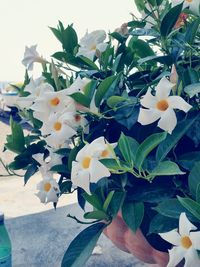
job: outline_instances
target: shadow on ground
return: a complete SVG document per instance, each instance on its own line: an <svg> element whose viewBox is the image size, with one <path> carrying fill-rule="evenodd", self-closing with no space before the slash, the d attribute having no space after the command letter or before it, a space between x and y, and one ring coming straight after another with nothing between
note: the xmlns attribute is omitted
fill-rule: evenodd
<svg viewBox="0 0 200 267"><path fill-rule="evenodd" d="M66 249L72 240L80 231L84 226L78 224L73 220L65 216L68 214L75 215L79 214L79 207L75 204L60 208L55 211L54 209L45 212L14 218L7 219L6 224L12 241L13 253L13 267L59 267L63 256ZM102 255L92 255L88 262L83 266L88 267L94 266L97 267L142 267L146 266L136 260L133 256L123 252L114 247L110 241L106 237L102 235L98 243L102 248Z"/></svg>

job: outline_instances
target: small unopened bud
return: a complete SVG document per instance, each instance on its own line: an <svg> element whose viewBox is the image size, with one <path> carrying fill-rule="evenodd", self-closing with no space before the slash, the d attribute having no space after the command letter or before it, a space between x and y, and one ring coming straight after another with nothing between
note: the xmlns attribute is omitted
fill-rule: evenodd
<svg viewBox="0 0 200 267"><path fill-rule="evenodd" d="M185 25L186 21L188 17L188 14L182 12L179 16L179 17L174 27L176 29L177 29Z"/></svg>
<svg viewBox="0 0 200 267"><path fill-rule="evenodd" d="M172 66L170 78L170 82L176 84L177 84L178 80L178 76L175 65L173 64Z"/></svg>

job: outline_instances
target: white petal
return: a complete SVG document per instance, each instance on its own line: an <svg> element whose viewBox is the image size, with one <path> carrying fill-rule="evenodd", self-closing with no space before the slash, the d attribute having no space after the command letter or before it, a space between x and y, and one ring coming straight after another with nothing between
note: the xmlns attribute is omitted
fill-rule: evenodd
<svg viewBox="0 0 200 267"><path fill-rule="evenodd" d="M158 127L166 131L171 134L174 129L175 128L177 124L177 120L176 115L173 109L168 108L166 111L164 111L161 117L161 118L158 123Z"/></svg>
<svg viewBox="0 0 200 267"><path fill-rule="evenodd" d="M90 176L88 170L82 170L80 164L74 161L72 163L71 180L73 184L74 185L75 185L82 188L83 189L88 193L90 193Z"/></svg>
<svg viewBox="0 0 200 267"><path fill-rule="evenodd" d="M167 266L168 267L176 267L179 262L182 262L180 261L184 258L185 252L185 250L181 247L174 247L170 250L169 251L169 262Z"/></svg>
<svg viewBox="0 0 200 267"><path fill-rule="evenodd" d="M47 193L46 202L46 203L51 202L57 202L58 200L58 198L57 193L59 192L57 192L53 189L51 190Z"/></svg>
<svg viewBox="0 0 200 267"><path fill-rule="evenodd" d="M173 109L177 109L181 110L185 112L187 112L193 107L185 101L182 97L178 96L169 96L167 100L169 104L169 107Z"/></svg>
<svg viewBox="0 0 200 267"><path fill-rule="evenodd" d="M46 201L46 193L42 191L39 191L39 192L35 194L39 199L40 199L41 203L45 203Z"/></svg>
<svg viewBox="0 0 200 267"><path fill-rule="evenodd" d="M165 240L170 243L174 245L179 246L181 241L181 237L177 231L177 229L175 229L168 232L164 233L159 233L160 236Z"/></svg>
<svg viewBox="0 0 200 267"><path fill-rule="evenodd" d="M191 248L187 250L187 252L185 256L185 263L184 267L199 267L200 265L200 259L199 259L197 251L192 247Z"/></svg>
<svg viewBox="0 0 200 267"><path fill-rule="evenodd" d="M110 172L109 171L103 164L96 159L91 159L90 168L89 167L90 171L90 181L94 183L98 182L101 178L105 177L109 177L110 176Z"/></svg>
<svg viewBox="0 0 200 267"><path fill-rule="evenodd" d="M169 95L171 91L171 90L174 86L174 84L169 81L166 77L163 77L158 84L155 89L156 89L156 96L158 100L166 99Z"/></svg>
<svg viewBox="0 0 200 267"><path fill-rule="evenodd" d="M189 236L189 234L191 230L195 230L197 229L188 219L184 211L183 213L181 213L179 220L179 232L181 236Z"/></svg>
<svg viewBox="0 0 200 267"><path fill-rule="evenodd" d="M108 45L107 43L100 43L102 44L98 44L96 47L96 49L100 51L100 52L104 52L106 49Z"/></svg>
<svg viewBox="0 0 200 267"><path fill-rule="evenodd" d="M151 90L149 89L146 94L142 97L140 101L141 105L147 108L155 108L157 102L157 98L151 94Z"/></svg>
<svg viewBox="0 0 200 267"><path fill-rule="evenodd" d="M147 125L152 123L159 119L161 117L161 113L158 111L154 109L146 109L140 108L138 119L138 122L142 124L143 125Z"/></svg>
<svg viewBox="0 0 200 267"><path fill-rule="evenodd" d="M192 246L197 250L200 250L200 231L196 232L190 232L190 236L189 236L192 242Z"/></svg>

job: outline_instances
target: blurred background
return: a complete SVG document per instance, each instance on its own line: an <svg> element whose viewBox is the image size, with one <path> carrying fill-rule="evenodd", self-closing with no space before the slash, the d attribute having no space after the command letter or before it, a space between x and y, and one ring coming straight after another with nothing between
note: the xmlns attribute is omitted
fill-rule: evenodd
<svg viewBox="0 0 200 267"><path fill-rule="evenodd" d="M39 45L37 49L40 54L47 58L55 52L60 50L60 46L56 39L48 27L56 27L59 19L66 26L69 24L73 23L78 35L79 39L85 34L86 30L91 31L99 29L103 29L107 31L113 31L123 23L131 20L131 13L138 14L133 0L103 0L99 1L95 0L41 0L43 1L35 0L0 0L0 8L1 12L0 19L0 34L1 38L0 45L0 82L4 82L8 81L17 82L22 81L24 76L24 67L21 63L26 45L30 46L35 44ZM40 70L36 66L34 73L38 77Z"/></svg>

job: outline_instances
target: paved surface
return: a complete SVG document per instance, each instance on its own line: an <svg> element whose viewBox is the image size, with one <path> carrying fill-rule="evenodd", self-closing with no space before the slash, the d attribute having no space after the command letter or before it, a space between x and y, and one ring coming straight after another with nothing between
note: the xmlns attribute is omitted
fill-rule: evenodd
<svg viewBox="0 0 200 267"><path fill-rule="evenodd" d="M6 224L11 237L13 249L13 267L59 267L65 251L69 244L83 227L71 219L65 216L69 213L76 216L81 216L81 211L76 203L76 195L69 196L65 196L59 201L57 210L52 209L52 204L43 205L35 195L36 191L36 185L41 178L39 175L35 175L24 188L23 183L23 178L15 177L0 177L0 209L6 214ZM103 234L98 243L102 249L101 255L93 255L89 260L85 266L88 267L142 267L147 266L141 263L132 256L117 249ZM2 151L6 135L10 131L8 126L0 122L0 138ZM10 152L2 153L1 150L0 155L7 163L11 161L13 156ZM0 165L0 167L0 174L6 173Z"/></svg>

